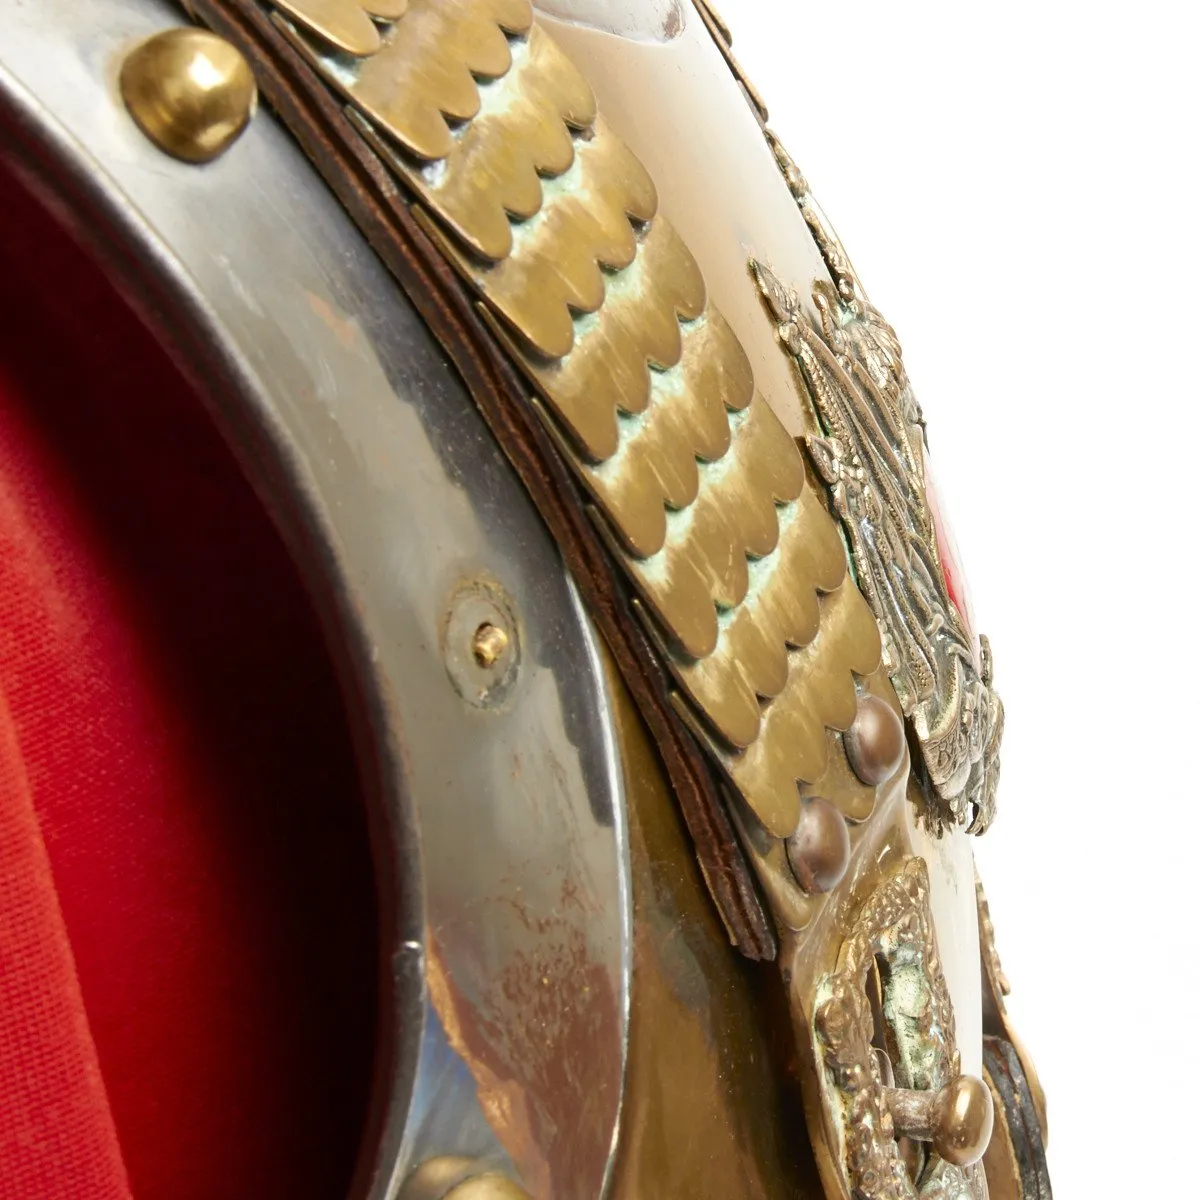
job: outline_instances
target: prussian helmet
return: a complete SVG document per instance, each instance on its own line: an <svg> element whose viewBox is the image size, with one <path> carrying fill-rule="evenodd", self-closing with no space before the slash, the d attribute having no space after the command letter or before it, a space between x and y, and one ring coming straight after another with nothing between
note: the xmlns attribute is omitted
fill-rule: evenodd
<svg viewBox="0 0 1200 1200"><path fill-rule="evenodd" d="M4 1196L590 1200L611 1197L1048 1200L1045 1103L1030 1060L1008 1025L1004 981L970 847L995 812L1003 711L931 478L927 430L897 342L732 53L729 30L707 0L184 0L0 0L0 290L0 1174Z"/></svg>

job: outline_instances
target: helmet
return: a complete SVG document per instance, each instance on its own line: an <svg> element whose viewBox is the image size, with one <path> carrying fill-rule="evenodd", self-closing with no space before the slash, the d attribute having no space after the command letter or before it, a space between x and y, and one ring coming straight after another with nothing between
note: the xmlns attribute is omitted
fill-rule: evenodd
<svg viewBox="0 0 1200 1200"><path fill-rule="evenodd" d="M0 471L7 637L0 640L0 758L10 783L0 823L19 869L1 899L13 972L0 1065L0 1159L18 1194L441 1197L1049 1197L1042 1090L1004 1011L1006 988L970 846L994 816L1003 712L933 482L925 426L900 350L733 54L728 29L707 1L188 0L186 16L163 0L0 1L0 84L7 309Z"/></svg>

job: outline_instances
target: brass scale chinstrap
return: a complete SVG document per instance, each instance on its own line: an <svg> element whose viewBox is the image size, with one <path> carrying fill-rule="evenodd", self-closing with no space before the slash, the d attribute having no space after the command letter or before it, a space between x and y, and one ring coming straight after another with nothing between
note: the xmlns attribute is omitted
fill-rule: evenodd
<svg viewBox="0 0 1200 1200"><path fill-rule="evenodd" d="M895 697L881 669L881 640L874 614L848 572L845 549L821 488L809 480L803 453L756 389L747 354L708 295L696 260L658 207L653 179L598 112L591 87L521 0L284 0L264 9L246 0L192 0L195 15L244 48L260 71L263 90L417 303L421 285L433 296L433 325L478 398L484 352L518 367L525 433L480 404L546 515L545 477L568 465L586 529L572 535L600 543L626 584L577 577L660 744L696 738L718 770L710 795L729 787L738 819L747 808L777 844L797 827L801 785L819 785L844 756L839 736L855 719L860 689ZM773 957L776 936L760 911L727 815L704 810L680 796L713 895L740 947L756 957ZM493 343L469 345L445 318L455 293L437 269L449 262L475 295ZM825 793L854 822L869 816L874 793L841 770ZM794 931L810 923L823 900L791 893L783 920ZM779 886L759 838L743 847L770 899ZM547 516L573 567L580 551L564 534L562 513ZM663 755L678 793L681 774L669 751ZM409 249L397 263L397 222ZM413 262L434 246L442 262ZM640 634L643 663L627 650Z"/></svg>

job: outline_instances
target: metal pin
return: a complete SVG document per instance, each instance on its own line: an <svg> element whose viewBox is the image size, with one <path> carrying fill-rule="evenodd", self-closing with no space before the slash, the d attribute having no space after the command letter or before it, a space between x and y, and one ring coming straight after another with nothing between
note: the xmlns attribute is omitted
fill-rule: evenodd
<svg viewBox="0 0 1200 1200"><path fill-rule="evenodd" d="M961 1166L970 1165L982 1157L991 1139L994 1116L991 1092L983 1081L971 1075L959 1075L937 1092L890 1087L883 1087L884 1100L891 1114L896 1134L920 1141L931 1142L938 1155L948 1162Z"/></svg>

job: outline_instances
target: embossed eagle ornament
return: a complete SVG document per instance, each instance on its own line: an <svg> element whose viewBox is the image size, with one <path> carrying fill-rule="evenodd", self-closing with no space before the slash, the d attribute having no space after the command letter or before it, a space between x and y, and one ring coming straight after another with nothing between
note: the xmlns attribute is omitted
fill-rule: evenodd
<svg viewBox="0 0 1200 1200"><path fill-rule="evenodd" d="M897 335L868 300L842 248L785 151L775 146L790 188L823 255L832 281L817 280L812 295L819 321L805 313L796 290L786 287L764 264L752 260L751 267L786 351L792 356L814 403L823 433L804 439L813 463L830 490L834 509L844 527L857 580L881 625L886 666L921 752L917 773L926 791L928 823L936 832L956 823L982 834L994 816L1004 709L992 685L991 650L985 637L976 640L966 617L950 596L927 485L925 424L905 371Z"/></svg>

